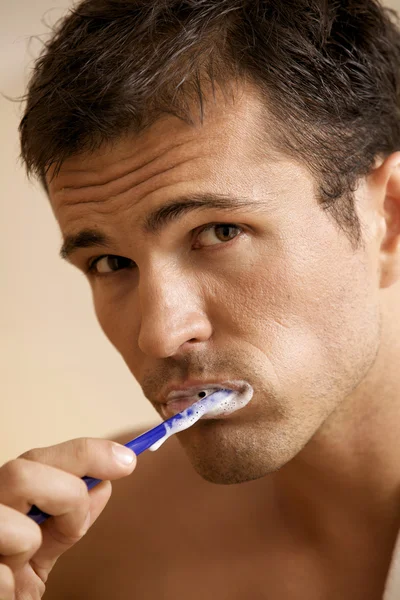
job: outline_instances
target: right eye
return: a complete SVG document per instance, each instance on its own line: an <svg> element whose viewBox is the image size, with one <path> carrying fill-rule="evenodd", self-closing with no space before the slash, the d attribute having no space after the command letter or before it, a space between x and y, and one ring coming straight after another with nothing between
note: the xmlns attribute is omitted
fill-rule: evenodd
<svg viewBox="0 0 400 600"><path fill-rule="evenodd" d="M103 255L93 260L89 263L88 272L96 276L101 276L105 275L122 270L123 269L135 267L135 263L130 259L119 256L111 255Z"/></svg>

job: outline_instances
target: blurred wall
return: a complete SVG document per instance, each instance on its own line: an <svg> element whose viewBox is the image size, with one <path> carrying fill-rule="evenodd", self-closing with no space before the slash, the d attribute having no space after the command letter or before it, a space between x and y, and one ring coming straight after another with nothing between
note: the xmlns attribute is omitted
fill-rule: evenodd
<svg viewBox="0 0 400 600"><path fill-rule="evenodd" d="M22 107L0 96L0 191L0 463L32 447L42 446L81 436L109 436L146 424L158 423L159 417L144 397L121 357L106 339L97 322L92 305L90 287L83 275L58 257L61 236L45 195L38 186L28 182L23 169L18 162L19 151L17 131ZM41 47L39 39L29 40L30 36L46 33L45 22L54 23L71 4L68 0L0 0L0 92L11 97L22 95L34 58Z"/></svg>
<svg viewBox="0 0 400 600"><path fill-rule="evenodd" d="M106 339L96 321L89 286L82 274L57 258L61 236L44 194L37 185L28 182L18 159L19 151L17 129L21 114L21 106L0 96L0 179L1 183L0 214L0 463L32 447L48 445L79 436L108 436L160 420L145 399L122 359ZM33 60L41 48L40 40L48 30L46 23L52 24L68 10L72 3L67 0L0 0L0 93L15 98L23 93ZM400 0L391 0L390 5L400 11Z"/></svg>

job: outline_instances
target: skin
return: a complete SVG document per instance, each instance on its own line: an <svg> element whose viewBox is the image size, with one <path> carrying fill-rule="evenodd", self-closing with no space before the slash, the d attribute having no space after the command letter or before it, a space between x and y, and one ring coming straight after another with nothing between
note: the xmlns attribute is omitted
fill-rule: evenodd
<svg viewBox="0 0 400 600"><path fill-rule="evenodd" d="M5 600L35 600L44 594L49 573L59 557L81 539L103 510L111 494L110 479L118 479L131 473L136 463L134 453L109 440L77 439L48 448L34 449L0 467L0 599ZM54 516L40 527L24 514L30 510L32 503ZM80 478L87 473L104 481L89 492Z"/></svg>
<svg viewBox="0 0 400 600"><path fill-rule="evenodd" d="M89 155L82 154L66 159L57 176L48 180L50 202L65 239L85 228L104 231L113 241L102 246L76 249L68 259L84 272L91 261L106 254L122 257L120 261L99 260L102 275L87 274L99 323L158 412L168 386L200 381L246 380L254 387L254 397L248 406L228 419L202 422L179 435L179 442L201 479L190 479L187 465L171 440L170 460L153 457L142 477L150 496L143 498L142 485L125 482L103 527L81 544L71 563L79 583L74 588L59 574L55 597L73 597L111 597L110 581L120 581L120 590L145 599L159 597L159 590L146 580L145 591L137 588L147 567L146 552L126 556L113 568L95 570L87 558L95 550L101 565L104 530L111 548L150 535L144 510L156 515L160 508L155 499L161 488L174 497L182 520L189 519L193 504L180 501L190 485L195 497L224 510L228 530L220 513L210 509L204 522L197 511L199 538L209 545L211 565L236 545L241 567L236 574L228 564L214 572L208 563L207 580L220 597L234 598L246 579L258 586L252 598L377 598L381 597L399 524L398 424L400 336L397 311L400 294L400 152L379 160L356 192L356 207L363 226L363 243L356 250L334 220L317 205L315 180L305 166L273 151L267 139L260 153L259 124L263 106L254 89L243 87L233 103L208 101L204 125L190 126L171 116L161 120L140 136L128 136ZM242 198L238 208L192 210L169 222L158 232L146 231L144 224L152 212L176 200L209 193ZM150 559L160 579L171 539L186 539L187 531L175 532L166 518L159 524L157 545L165 560ZM191 573L187 547L176 542L177 551L168 568L180 567L180 586ZM186 597L167 580L162 587L165 598ZM161 477L167 468L182 475L173 485ZM111 533L116 516L122 514L127 530ZM96 591L82 580L96 574L102 582ZM153 488L149 481L152 468L159 476ZM232 227L203 230L206 226L222 223ZM208 482L244 485L227 487L213 486ZM199 582L199 599L208 595ZM255 514L257 528L247 522ZM231 539L231 523L235 523L234 543Z"/></svg>
<svg viewBox="0 0 400 600"><path fill-rule="evenodd" d="M157 411L167 385L181 384L188 380L217 381L244 378L256 390L250 406L228 420L203 423L178 436L196 469L204 477L218 483L233 483L261 477L280 468L294 458L321 427L340 418L336 413L369 373L379 351L381 320L380 291L382 285L377 241L384 235L382 218L366 185L358 192L360 215L365 225L366 247L356 252L333 220L316 205L314 180L304 167L282 156L261 155L255 136L263 105L254 93L245 90L233 106L212 103L204 127L193 128L174 118L165 119L135 141L131 137L90 157L78 156L66 161L59 176L49 184L52 207L65 237L86 228L99 228L114 241L106 247L80 249L69 256L72 263L84 271L92 259L107 254L122 256L114 272L104 259L98 265L107 273L89 275L97 317L107 337L120 353ZM171 221L158 233L145 232L143 223L150 212L173 201L195 194L215 193L245 198L240 210L193 210ZM223 243L216 235L220 230L200 231L211 223L234 223L233 239Z"/></svg>

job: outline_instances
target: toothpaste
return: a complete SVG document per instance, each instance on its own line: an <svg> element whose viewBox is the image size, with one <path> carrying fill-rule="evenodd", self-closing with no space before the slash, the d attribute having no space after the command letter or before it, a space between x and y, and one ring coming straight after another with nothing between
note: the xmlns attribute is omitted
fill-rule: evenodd
<svg viewBox="0 0 400 600"><path fill-rule="evenodd" d="M171 436L192 426L202 417L215 418L224 414L231 414L247 405L251 399L253 394L253 390L249 384L244 384L244 391L240 391L228 389L220 389L199 400L185 410L164 422L165 430L165 435L148 449L154 452ZM207 394L207 389L203 391Z"/></svg>

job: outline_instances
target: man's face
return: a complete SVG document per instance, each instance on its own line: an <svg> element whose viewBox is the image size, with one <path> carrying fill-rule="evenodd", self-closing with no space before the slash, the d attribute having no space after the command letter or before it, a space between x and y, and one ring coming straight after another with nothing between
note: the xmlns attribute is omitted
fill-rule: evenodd
<svg viewBox="0 0 400 600"><path fill-rule="evenodd" d="M84 271L93 266L88 275L99 323L157 410L172 386L245 379L255 390L250 404L229 418L203 421L178 436L198 472L211 481L228 483L253 479L277 469L294 457L342 402L362 380L374 361L379 343L379 285L376 253L367 245L356 252L331 217L317 205L315 183L307 170L290 159L274 154L266 141L264 153L260 152L260 121L263 108L255 93L245 89L234 104L208 103L204 125L190 126L173 117L167 117L139 136L131 136L90 155L75 156L65 161L58 176L49 185L52 206L65 238L91 229L110 238L94 247L87 236L68 246L70 261ZM360 206L367 195L364 188L358 192Z"/></svg>

